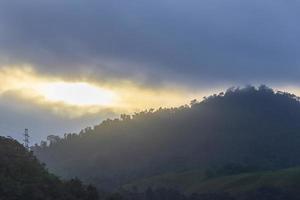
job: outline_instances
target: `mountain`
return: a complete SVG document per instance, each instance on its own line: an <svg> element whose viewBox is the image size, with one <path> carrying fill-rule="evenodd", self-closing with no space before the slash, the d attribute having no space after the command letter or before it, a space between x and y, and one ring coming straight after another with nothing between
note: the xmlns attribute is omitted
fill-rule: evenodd
<svg viewBox="0 0 300 200"><path fill-rule="evenodd" d="M97 190L92 186L85 186L77 178L69 181L62 181L57 177L47 171L41 163L37 160L35 156L15 140L8 138L0 137L0 200L43 200L41 199L49 200L94 200L98 199Z"/></svg>
<svg viewBox="0 0 300 200"><path fill-rule="evenodd" d="M188 105L175 108L149 110L131 115L121 115L120 119L109 119L96 126L86 128L79 134L65 134L64 138L49 136L50 145L46 145L45 141L39 146L33 147L35 154L41 161L45 162L51 171L65 178L70 178L77 176L86 182L92 183L101 188L112 190L132 182L162 174L189 171L194 169L201 170L206 170L233 164L236 172L253 172L269 170L276 170L300 165L300 105L299 98L294 95L283 92L276 92L265 86L256 87L249 86L244 88L230 88L224 93L216 94L206 98L202 102L193 101Z"/></svg>

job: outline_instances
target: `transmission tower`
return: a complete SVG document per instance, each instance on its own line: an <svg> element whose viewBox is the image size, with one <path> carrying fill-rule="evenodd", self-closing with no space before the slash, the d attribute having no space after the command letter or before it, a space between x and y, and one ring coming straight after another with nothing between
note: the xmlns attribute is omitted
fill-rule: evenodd
<svg viewBox="0 0 300 200"><path fill-rule="evenodd" d="M24 134L24 145L26 149L29 149L29 136L30 138L28 131L28 130L26 127Z"/></svg>

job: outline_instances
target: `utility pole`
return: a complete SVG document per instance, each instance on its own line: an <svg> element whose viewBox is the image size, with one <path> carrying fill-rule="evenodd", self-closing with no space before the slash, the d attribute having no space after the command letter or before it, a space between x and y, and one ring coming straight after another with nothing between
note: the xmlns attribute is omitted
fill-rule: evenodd
<svg viewBox="0 0 300 200"><path fill-rule="evenodd" d="M25 148L29 150L29 135L28 130L26 127L24 134L24 144Z"/></svg>

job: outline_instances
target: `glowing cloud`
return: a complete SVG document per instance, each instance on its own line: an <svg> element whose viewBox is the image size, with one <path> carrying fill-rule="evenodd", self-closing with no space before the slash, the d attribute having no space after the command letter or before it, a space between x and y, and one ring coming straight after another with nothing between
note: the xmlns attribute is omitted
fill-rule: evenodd
<svg viewBox="0 0 300 200"><path fill-rule="evenodd" d="M63 102L71 105L82 106L109 106L113 105L116 99L116 94L113 92L105 89L99 88L95 86L88 83L80 82L71 83L69 82L55 82L51 83L45 83L41 84L38 88L39 93L45 97L48 101Z"/></svg>
<svg viewBox="0 0 300 200"><path fill-rule="evenodd" d="M89 79L89 77L80 78L76 77L73 79L61 77L45 75L37 73L32 66L9 66L7 67L0 67L0 97L11 94L16 98L22 99L32 104L32 103L60 114L75 117L91 113L106 112L121 112L130 113L151 108L180 106L187 103L192 99L202 97L203 93L178 88L180 87L163 86L159 88L152 88L144 86L140 86L128 80L123 80L107 82L102 82L101 80Z"/></svg>

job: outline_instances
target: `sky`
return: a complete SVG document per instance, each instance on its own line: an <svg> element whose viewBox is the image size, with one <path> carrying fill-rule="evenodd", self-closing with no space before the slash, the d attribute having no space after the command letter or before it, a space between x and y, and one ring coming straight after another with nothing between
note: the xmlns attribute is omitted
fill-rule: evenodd
<svg viewBox="0 0 300 200"><path fill-rule="evenodd" d="M191 100L222 91L231 86L255 85L264 84L274 88L291 92L300 95L299 87L300 57L300 28L298 21L300 17L300 1L268 0L200 0L189 0L185 1L173 0L42 0L0 0L0 135L9 135L21 140L24 129L29 128L32 143L37 142L50 134L62 135L69 132L77 132L84 127L99 124L104 118L119 116L120 113L132 113L151 108L179 106L187 103Z"/></svg>

